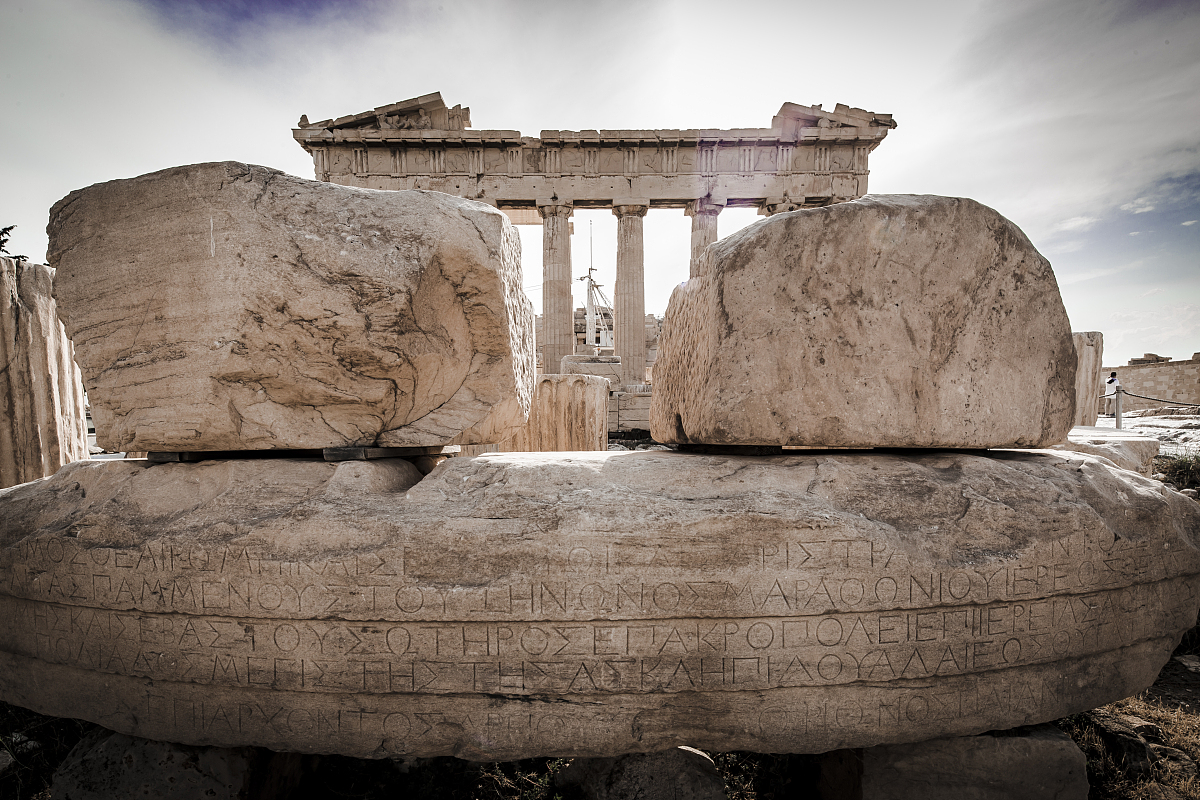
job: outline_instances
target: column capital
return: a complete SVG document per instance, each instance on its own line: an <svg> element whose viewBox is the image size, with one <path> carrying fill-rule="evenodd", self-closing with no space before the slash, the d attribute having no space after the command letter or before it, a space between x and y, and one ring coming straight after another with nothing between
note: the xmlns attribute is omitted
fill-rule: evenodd
<svg viewBox="0 0 1200 800"><path fill-rule="evenodd" d="M648 202L644 203L623 203L612 207L613 214L619 217L625 217L630 216L643 217L647 213L649 206Z"/></svg>
<svg viewBox="0 0 1200 800"><path fill-rule="evenodd" d="M685 215L691 217L702 214L718 215L725 207L723 203L718 204L712 200L712 198L707 197L688 202L685 208Z"/></svg>
<svg viewBox="0 0 1200 800"><path fill-rule="evenodd" d="M537 199L536 203L538 212L543 219L553 216L558 217L569 217L573 215L573 205L571 201L548 200Z"/></svg>

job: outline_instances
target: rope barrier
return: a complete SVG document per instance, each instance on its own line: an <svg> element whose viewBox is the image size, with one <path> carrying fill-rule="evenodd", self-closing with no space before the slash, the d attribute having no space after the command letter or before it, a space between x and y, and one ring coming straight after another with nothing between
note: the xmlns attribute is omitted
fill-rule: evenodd
<svg viewBox="0 0 1200 800"><path fill-rule="evenodd" d="M1150 397L1136 394L1122 390L1123 395L1133 397L1171 404L1181 407L1200 407L1200 404L1189 403L1181 401ZM1113 398L1117 395L1113 394L1097 396L1097 399Z"/></svg>

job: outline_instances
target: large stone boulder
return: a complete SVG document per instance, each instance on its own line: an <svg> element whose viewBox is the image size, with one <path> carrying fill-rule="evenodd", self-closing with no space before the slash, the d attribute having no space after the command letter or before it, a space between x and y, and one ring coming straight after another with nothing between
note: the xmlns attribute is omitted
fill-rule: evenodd
<svg viewBox="0 0 1200 800"><path fill-rule="evenodd" d="M1200 505L1151 480L1082 454L1041 451L951 452L734 457L665 451L508 454L448 459L423 479L408 463L269 459L147 465L145 461L81 462L0 494L0 699L50 714L90 719L127 734L194 745L243 746L372 757L453 755L478 760L547 756L614 756L687 744L715 751L812 752L967 735L1051 720L1129 696L1151 684L1183 633L1195 624L1200 583Z"/></svg>
<svg viewBox="0 0 1200 800"><path fill-rule="evenodd" d="M483 204L433 192L365 190L300 179L263 167L227 162L180 167L75 191L52 207L48 231L60 315L73 339L89 391L99 444L116 451L174 450L301 449L354 445L420 446L499 441L524 424L534 373L531 306L521 290L519 239L503 214Z"/></svg>
<svg viewBox="0 0 1200 800"><path fill-rule="evenodd" d="M79 370L73 360L73 346L56 314L52 288L55 272L46 266L0 256L0 489L53 474L63 464L89 457L84 393Z"/></svg>
<svg viewBox="0 0 1200 800"><path fill-rule="evenodd" d="M655 375L650 431L661 442L743 445L957 448L1034 447L1064 440L1074 418L1075 355L1070 328L1050 266L1015 225L991 209L969 199L898 195L865 197L857 201L781 214L756 224L708 247L699 274L674 291L664 322Z"/></svg>

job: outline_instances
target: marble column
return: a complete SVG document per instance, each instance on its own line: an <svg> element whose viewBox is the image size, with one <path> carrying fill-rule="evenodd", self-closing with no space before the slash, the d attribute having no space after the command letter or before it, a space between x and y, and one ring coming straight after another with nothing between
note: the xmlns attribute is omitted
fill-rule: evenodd
<svg viewBox="0 0 1200 800"><path fill-rule="evenodd" d="M539 204L538 210L543 220L543 279L542 283L543 307L542 334L543 372L547 374L559 374L561 358L574 353L574 332L570 235L570 218L574 210L569 203Z"/></svg>
<svg viewBox="0 0 1200 800"><path fill-rule="evenodd" d="M618 219L616 271L614 306L614 339L615 355L621 358L621 375L623 385L644 384L646 355L645 333L644 267L643 219L648 209L648 204L615 205L613 212Z"/></svg>
<svg viewBox="0 0 1200 800"><path fill-rule="evenodd" d="M691 252L689 277L694 277L699 274L700 258L707 246L715 242L718 237L718 215L724 206L715 204L705 198L688 203L684 213L692 219L691 238Z"/></svg>

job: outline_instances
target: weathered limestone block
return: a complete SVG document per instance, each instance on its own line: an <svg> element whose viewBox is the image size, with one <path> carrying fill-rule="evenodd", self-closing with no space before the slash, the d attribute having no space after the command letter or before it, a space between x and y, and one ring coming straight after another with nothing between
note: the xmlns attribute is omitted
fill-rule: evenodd
<svg viewBox="0 0 1200 800"><path fill-rule="evenodd" d="M562 358L560 368L561 374L581 374L602 376L609 380L610 386L613 391L620 390L623 386L621 376L620 356L599 356L571 355Z"/></svg>
<svg viewBox="0 0 1200 800"><path fill-rule="evenodd" d="M926 741L918 743L867 748L861 752L861 800L1076 800L1087 800L1089 792L1086 770L1086 757L1069 736L1053 726L1044 725L1028 730Z"/></svg>
<svg viewBox="0 0 1200 800"><path fill-rule="evenodd" d="M46 713L94 720L127 734L197 745L244 746L373 757L454 755L479 760L548 756L605 757L688 745L711 751L817 752L974 734L1048 721L1134 694L1151 684L1200 606L1200 503L1088 455L1047 451L935 452L918 455L832 453L763 457L729 457L670 451L502 454L449 459L414 485L415 468L376 462L354 465L280 459L157 464L140 461L77 462L44 479L0 492L0 699Z"/></svg>
<svg viewBox="0 0 1200 800"><path fill-rule="evenodd" d="M665 319L655 374L651 432L659 442L753 445L944 447L972 448L1045 446L1064 440L1074 418L1075 357L1069 324L1050 265L1012 222L973 200L932 196L880 195L828 207L777 214L708 247L700 275L674 290Z"/></svg>
<svg viewBox="0 0 1200 800"><path fill-rule="evenodd" d="M500 450L515 452L607 450L608 442L607 409L609 390L607 379L591 375L542 375L536 377L528 422L517 434L500 445Z"/></svg>
<svg viewBox="0 0 1200 800"><path fill-rule="evenodd" d="M348 445L419 446L499 441L525 422L533 373L532 310L522 291L518 238L504 214L482 204L432 192L362 190L300 179L268 168L229 162L180 167L75 191L53 207L48 231L60 314L73 337L88 385L99 442L111 450L301 449Z"/></svg>
<svg viewBox="0 0 1200 800"><path fill-rule="evenodd" d="M57 317L52 290L54 271L46 266L0 256L0 489L53 474L62 464L89 458L84 393L71 342Z"/></svg>
<svg viewBox="0 0 1200 800"><path fill-rule="evenodd" d="M1073 451L1106 458L1123 469L1131 470L1148 477L1152 474L1153 461L1160 451L1161 443L1154 438L1135 431L1082 426L1071 429L1066 442L1055 445L1050 449Z"/></svg>
<svg viewBox="0 0 1200 800"><path fill-rule="evenodd" d="M1103 393L1103 334L1099 332L1073 332L1072 337L1077 359L1076 382L1076 410L1074 426L1095 426L1099 408L1099 398Z"/></svg>
<svg viewBox="0 0 1200 800"><path fill-rule="evenodd" d="M55 773L51 790L52 800L112 800L116 798L155 798L161 800L283 800L299 786L303 772L302 756L249 748L194 747L133 737L97 728L76 745Z"/></svg>
<svg viewBox="0 0 1200 800"><path fill-rule="evenodd" d="M585 800L640 800L725 800L724 780L710 757L701 751L688 747L676 747L659 753L633 754L612 758L576 759L556 775L555 783L559 786L578 786Z"/></svg>

